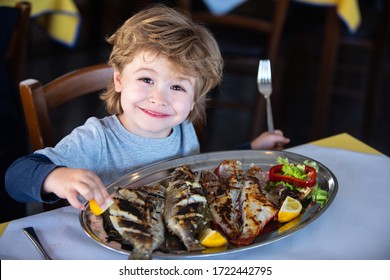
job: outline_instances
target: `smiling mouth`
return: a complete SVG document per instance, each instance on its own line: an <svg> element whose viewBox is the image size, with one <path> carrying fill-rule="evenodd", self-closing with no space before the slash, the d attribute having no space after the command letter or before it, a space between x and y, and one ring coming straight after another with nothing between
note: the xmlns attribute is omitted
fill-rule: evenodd
<svg viewBox="0 0 390 280"><path fill-rule="evenodd" d="M162 113L158 112L145 109L141 109L143 112L152 117L157 118L165 118L170 116L167 114Z"/></svg>

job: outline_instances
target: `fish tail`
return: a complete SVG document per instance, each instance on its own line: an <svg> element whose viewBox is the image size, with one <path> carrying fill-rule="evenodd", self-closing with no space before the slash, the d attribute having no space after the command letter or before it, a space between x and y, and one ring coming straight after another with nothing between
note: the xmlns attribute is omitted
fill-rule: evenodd
<svg viewBox="0 0 390 280"><path fill-rule="evenodd" d="M196 242L190 241L192 242L184 242L185 246L186 247L188 251L192 252L193 251L198 251L205 250L206 248L197 242Z"/></svg>

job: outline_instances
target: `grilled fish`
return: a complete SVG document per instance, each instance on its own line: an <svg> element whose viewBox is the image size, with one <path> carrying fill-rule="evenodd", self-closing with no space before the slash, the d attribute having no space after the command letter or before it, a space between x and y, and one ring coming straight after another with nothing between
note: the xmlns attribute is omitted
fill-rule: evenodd
<svg viewBox="0 0 390 280"><path fill-rule="evenodd" d="M153 251L157 249L164 241L164 225L162 215L164 207L165 197L165 188L159 184L152 186L145 186L134 188L118 188L113 199L115 203L109 207L109 218L112 225L122 238L121 242L132 246L133 248L130 259L151 259Z"/></svg>
<svg viewBox="0 0 390 280"><path fill-rule="evenodd" d="M263 194L256 176L261 172L259 168L253 165L244 174L242 163L236 160L224 160L213 172L207 171L202 171L202 184L206 191L214 222L221 228L228 238L230 242L239 245L246 245L251 244L260 233L266 224L276 216L278 211L268 199Z"/></svg>
<svg viewBox="0 0 390 280"><path fill-rule="evenodd" d="M258 168L256 166L252 165L249 169L242 183L240 198L240 204L241 222L242 226L241 230L241 234L239 238L230 242L239 245L247 245L251 244L264 228L267 223L276 217L278 210L266 197L262 192L259 184L253 174L258 172Z"/></svg>
<svg viewBox="0 0 390 280"><path fill-rule="evenodd" d="M188 166L182 166L177 168L176 168L172 174L173 176L168 185L166 192L166 197L164 215L165 222L168 229L171 233L179 237L188 251L196 251L205 249L200 243L197 237L209 221L207 212L208 210L208 205L202 186L198 183L197 174L193 173Z"/></svg>
<svg viewBox="0 0 390 280"><path fill-rule="evenodd" d="M204 169L201 174L201 181L202 185L205 190L207 199L210 206L210 211L214 222L224 233L229 239L236 239L240 236L239 213L239 205L240 189L238 185L233 183L233 177L230 181L230 185L220 179L215 173Z"/></svg>

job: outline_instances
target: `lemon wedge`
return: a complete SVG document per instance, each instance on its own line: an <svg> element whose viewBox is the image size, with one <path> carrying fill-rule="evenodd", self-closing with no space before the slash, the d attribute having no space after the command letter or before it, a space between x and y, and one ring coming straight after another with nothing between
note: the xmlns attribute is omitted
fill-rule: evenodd
<svg viewBox="0 0 390 280"><path fill-rule="evenodd" d="M226 245L227 241L227 240L222 234L217 231L210 228L207 228L202 234L200 240L201 245L202 245L209 248L218 247L220 247Z"/></svg>
<svg viewBox="0 0 390 280"><path fill-rule="evenodd" d="M284 223L292 220L297 217L300 213L302 209L302 205L301 205L300 201L297 200L289 196L287 196L283 202L283 203L278 214L278 221L282 223Z"/></svg>
<svg viewBox="0 0 390 280"><path fill-rule="evenodd" d="M278 233L281 234L297 226L300 222L302 215L297 215L299 216L290 221L286 223L278 229Z"/></svg>
<svg viewBox="0 0 390 280"><path fill-rule="evenodd" d="M104 211L105 211L113 204L113 200L109 200L102 209L94 199L93 199L89 202L89 206L92 213L97 216L101 215Z"/></svg>

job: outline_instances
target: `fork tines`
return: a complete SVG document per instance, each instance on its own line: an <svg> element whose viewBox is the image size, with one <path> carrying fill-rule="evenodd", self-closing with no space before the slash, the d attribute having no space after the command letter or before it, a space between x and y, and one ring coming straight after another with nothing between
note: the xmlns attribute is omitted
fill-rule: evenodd
<svg viewBox="0 0 390 280"><path fill-rule="evenodd" d="M271 79L271 65L270 60L261 60L259 61L258 76L257 75L258 90L263 94L266 86L268 90L272 89ZM267 87L271 87L271 88L269 88Z"/></svg>

